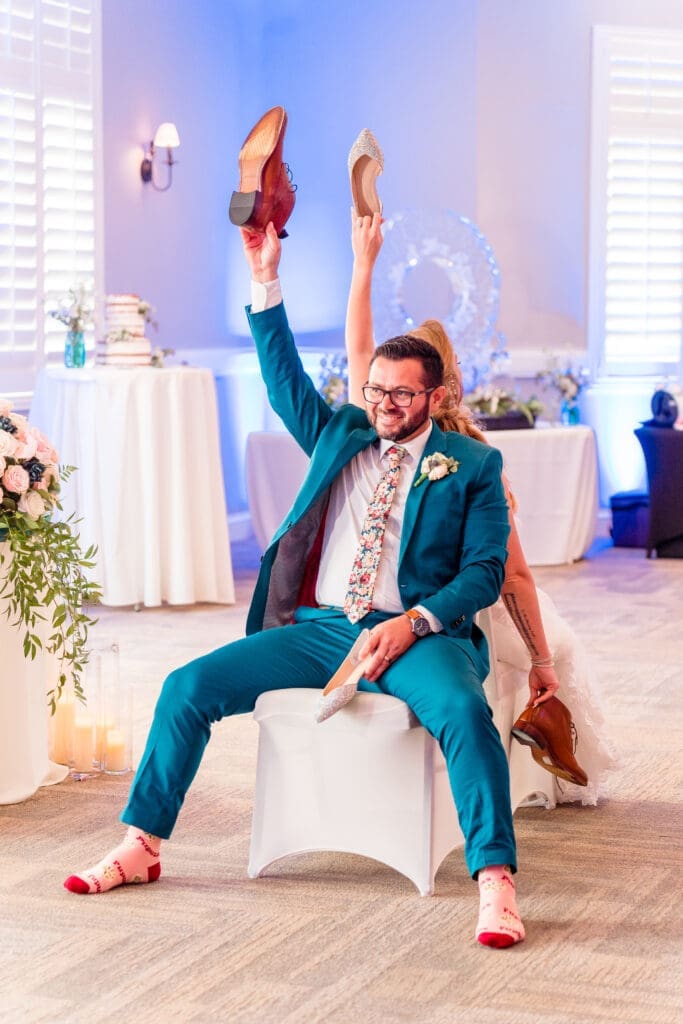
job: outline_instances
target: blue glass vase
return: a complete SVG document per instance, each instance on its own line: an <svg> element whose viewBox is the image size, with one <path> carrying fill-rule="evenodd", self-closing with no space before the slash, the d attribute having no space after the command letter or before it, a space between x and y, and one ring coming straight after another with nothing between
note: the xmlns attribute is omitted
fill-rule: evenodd
<svg viewBox="0 0 683 1024"><path fill-rule="evenodd" d="M565 400L562 401L560 413L560 420L563 426L571 426L579 424L580 420L578 404L574 401Z"/></svg>
<svg viewBox="0 0 683 1024"><path fill-rule="evenodd" d="M83 331L68 331L66 337L64 356L64 362L66 367L71 368L80 368L84 366L86 354L84 336Z"/></svg>

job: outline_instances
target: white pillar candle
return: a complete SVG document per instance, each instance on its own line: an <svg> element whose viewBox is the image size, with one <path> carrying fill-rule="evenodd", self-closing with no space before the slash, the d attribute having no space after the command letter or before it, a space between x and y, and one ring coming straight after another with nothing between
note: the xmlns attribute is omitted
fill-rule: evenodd
<svg viewBox="0 0 683 1024"><path fill-rule="evenodd" d="M106 756L107 742L107 735L110 730L114 729L116 723L113 717L107 717L97 721L96 728L96 758L100 763L104 762Z"/></svg>
<svg viewBox="0 0 683 1024"><path fill-rule="evenodd" d="M93 768L94 755L95 751L92 716L81 713L75 716L73 731L73 770L79 772L91 772Z"/></svg>
<svg viewBox="0 0 683 1024"><path fill-rule="evenodd" d="M57 702L55 711L50 724L52 740L50 754L51 759L60 764L67 765L70 759L72 747L75 716L75 699L63 697Z"/></svg>
<svg viewBox="0 0 683 1024"><path fill-rule="evenodd" d="M106 741L104 765L106 771L113 772L119 772L126 771L128 767L126 755L126 744L124 735L122 731L118 729L109 729L106 734Z"/></svg>

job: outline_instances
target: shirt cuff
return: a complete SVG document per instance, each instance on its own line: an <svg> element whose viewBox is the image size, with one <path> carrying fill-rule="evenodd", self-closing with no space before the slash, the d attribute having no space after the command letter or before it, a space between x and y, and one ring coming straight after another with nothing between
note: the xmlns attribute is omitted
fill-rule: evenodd
<svg viewBox="0 0 683 1024"><path fill-rule="evenodd" d="M274 307L282 302L282 296L279 278L269 282L262 283L251 280L251 313L258 313Z"/></svg>
<svg viewBox="0 0 683 1024"><path fill-rule="evenodd" d="M438 633L443 631L443 625L438 617L422 606L418 604L413 606L429 623L433 633Z"/></svg>

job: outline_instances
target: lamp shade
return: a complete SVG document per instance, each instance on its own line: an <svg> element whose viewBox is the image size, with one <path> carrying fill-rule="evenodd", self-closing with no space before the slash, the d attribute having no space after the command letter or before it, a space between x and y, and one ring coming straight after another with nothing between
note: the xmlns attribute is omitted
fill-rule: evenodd
<svg viewBox="0 0 683 1024"><path fill-rule="evenodd" d="M180 144L179 136L175 124L171 122L164 122L159 125L154 137L154 147L177 148Z"/></svg>

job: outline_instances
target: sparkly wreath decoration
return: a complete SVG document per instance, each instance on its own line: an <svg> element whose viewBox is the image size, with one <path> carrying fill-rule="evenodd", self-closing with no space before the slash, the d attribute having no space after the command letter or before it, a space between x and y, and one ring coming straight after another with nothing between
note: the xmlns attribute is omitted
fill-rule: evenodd
<svg viewBox="0 0 683 1024"><path fill-rule="evenodd" d="M420 318L411 311L407 294L410 274L417 268L433 269L450 295L446 308L439 308L438 301L428 315L441 320L454 346L462 370L465 393L488 383L499 362L506 357L504 338L496 329L499 306L500 272L491 246L476 225L467 218L448 210L410 210L394 214L384 225L384 244L378 260L373 289L373 312L377 341L406 333L418 326Z"/></svg>

